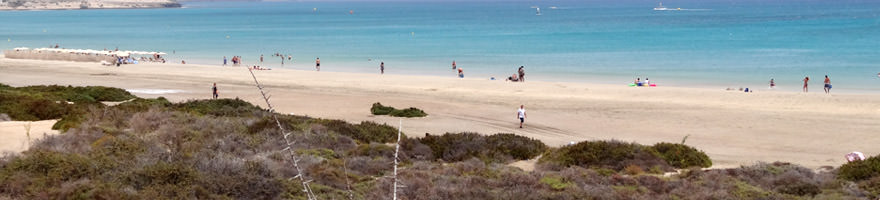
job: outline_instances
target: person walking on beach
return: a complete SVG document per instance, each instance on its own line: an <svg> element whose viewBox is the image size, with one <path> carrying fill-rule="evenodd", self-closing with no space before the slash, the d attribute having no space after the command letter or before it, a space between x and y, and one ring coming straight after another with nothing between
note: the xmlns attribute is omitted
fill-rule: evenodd
<svg viewBox="0 0 880 200"><path fill-rule="evenodd" d="M807 93L808 91L808 84L809 78L807 75L804 80L803 78L804 83L803 88L803 92Z"/></svg>
<svg viewBox="0 0 880 200"><path fill-rule="evenodd" d="M218 97L218 89L216 83L214 83L212 88L213 94L213 99L217 99Z"/></svg>
<svg viewBox="0 0 880 200"><path fill-rule="evenodd" d="M457 68L456 63L454 60L452 63L452 69L455 70ZM880 75L879 73L878 75Z"/></svg>
<svg viewBox="0 0 880 200"><path fill-rule="evenodd" d="M459 78L463 78L464 77L463 72L463 68L458 68L458 74Z"/></svg>
<svg viewBox="0 0 880 200"><path fill-rule="evenodd" d="M223 58L223 66L226 66L227 64L227 58L225 55Z"/></svg>
<svg viewBox="0 0 880 200"><path fill-rule="evenodd" d="M770 83L770 89L775 89L775 82L773 78L771 78Z"/></svg>
<svg viewBox="0 0 880 200"><path fill-rule="evenodd" d="M262 54L261 53L260 60L260 62L261 66L264 60L264 58Z"/></svg>
<svg viewBox="0 0 880 200"><path fill-rule="evenodd" d="M829 75L825 75L824 85L824 89L827 95L828 94L829 94L832 87L830 79L828 76Z"/></svg>
<svg viewBox="0 0 880 200"><path fill-rule="evenodd" d="M524 82L524 77L525 73L524 70L524 66L521 66L518 70L519 78L519 82Z"/></svg>
<svg viewBox="0 0 880 200"><path fill-rule="evenodd" d="M384 74L384 68L385 70L384 63L385 62L381 62L380 65L380 70L381 74Z"/></svg>
<svg viewBox="0 0 880 200"><path fill-rule="evenodd" d="M520 105L522 106L517 110L517 117L520 121L520 127L518 128L523 128L524 119L526 118L526 112L524 108L524 105Z"/></svg>
<svg viewBox="0 0 880 200"><path fill-rule="evenodd" d="M319 71L320 71L320 59L318 58L316 58L316 70Z"/></svg>

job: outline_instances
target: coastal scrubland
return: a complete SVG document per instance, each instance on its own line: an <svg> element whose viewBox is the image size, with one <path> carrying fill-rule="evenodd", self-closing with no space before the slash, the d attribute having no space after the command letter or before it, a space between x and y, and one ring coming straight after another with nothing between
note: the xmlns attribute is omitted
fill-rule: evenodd
<svg viewBox="0 0 880 200"><path fill-rule="evenodd" d="M274 113L239 99L196 100L171 102L164 98L137 98L121 89L96 87L41 86L11 87L3 85L0 89L0 111L17 120L58 118L65 122L64 133L45 137L20 154L6 154L0 161L0 197L35 199L81 198L86 199L306 199L292 167L292 158L282 150L285 145L272 115L277 116L284 128L292 132L297 142L293 147L313 191L321 199L388 199L391 195L391 173L398 130L393 126L366 121L355 124L344 121ZM620 141L589 141L553 148L538 140L513 134L446 133L440 134L426 133L424 137L401 137L400 148L401 170L398 177L404 186L398 194L401 199L859 199L880 197L880 157L849 163L838 168L818 171L783 162L765 163L726 169L704 169L713 163L704 152L682 143L639 144ZM534 172L507 165L513 161L538 159ZM95 102L128 100L117 105L109 106Z"/></svg>

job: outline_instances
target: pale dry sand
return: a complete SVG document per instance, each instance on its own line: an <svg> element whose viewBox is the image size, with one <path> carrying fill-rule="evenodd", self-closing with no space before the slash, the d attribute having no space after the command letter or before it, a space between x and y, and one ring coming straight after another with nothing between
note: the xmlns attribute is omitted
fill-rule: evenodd
<svg viewBox="0 0 880 200"><path fill-rule="evenodd" d="M531 81L522 83L451 77L394 75L394 69L388 69L384 75L276 69L267 71L255 71L260 81L266 85L279 112L325 118L342 119L352 122L368 120L397 125L399 118L370 115L370 104L377 102L396 107L419 107L431 115L425 118L403 119L403 131L412 136L422 136L426 133L438 134L448 132L513 133L539 139L552 146L559 146L572 141L613 139L649 144L660 142L678 142L689 135L686 143L705 151L713 160L716 167L731 167L763 161L778 161L791 162L814 168L825 165L838 166L844 162L843 155L852 151L861 151L869 155L880 154L880 139L874 136L880 129L880 94L841 94L827 95L820 93L758 92L749 94L712 89L660 87L654 88L634 88L625 86ZM265 106L254 86L250 75L245 68L170 64L147 64L107 67L92 63L1 59L0 64L0 82L16 86L49 84L76 85L99 85L152 91L177 90L184 92L164 94L135 94L144 97L164 96L173 101L211 98L211 83L218 82L221 98L239 97L258 105ZM517 129L516 109L521 103L526 106L528 116L525 129ZM812 91L821 91L818 85Z"/></svg>
<svg viewBox="0 0 880 200"><path fill-rule="evenodd" d="M47 135L58 134L58 131L50 129L58 120L43 120L41 121L6 121L0 122L0 142L0 152L8 152L19 153L29 148L31 143Z"/></svg>

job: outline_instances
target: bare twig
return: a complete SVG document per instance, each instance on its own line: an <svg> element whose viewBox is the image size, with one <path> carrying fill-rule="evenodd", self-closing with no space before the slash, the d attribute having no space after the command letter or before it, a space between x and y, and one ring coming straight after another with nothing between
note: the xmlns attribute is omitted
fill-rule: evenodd
<svg viewBox="0 0 880 200"><path fill-rule="evenodd" d="M405 187L401 184L399 184L399 182L397 178L398 171L399 157L399 151L401 135L402 124L402 120L400 120L395 151L394 165L394 169L392 177L393 177L393 200L397 200L397 189L400 187Z"/></svg>
<svg viewBox="0 0 880 200"><path fill-rule="evenodd" d="M248 69L253 78L255 83L268 107L268 110L272 115L282 135L285 142L286 147L281 151L287 151L291 157L296 171L298 174L290 179L296 178L299 179L303 187L303 192L307 193L307 199L312 200L316 200L317 198L314 194L308 183L312 180L305 179L305 174L298 164L299 159L294 151L293 146L296 142L296 140L290 137L292 133L285 130L278 119L274 109L270 102L270 96L263 90L263 86L259 83L252 70Z"/></svg>

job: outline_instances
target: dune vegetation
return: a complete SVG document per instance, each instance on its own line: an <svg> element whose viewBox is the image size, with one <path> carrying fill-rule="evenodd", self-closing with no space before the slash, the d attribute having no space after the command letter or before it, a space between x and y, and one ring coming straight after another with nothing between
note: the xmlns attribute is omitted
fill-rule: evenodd
<svg viewBox="0 0 880 200"><path fill-rule="evenodd" d="M397 109L393 107L387 106L382 105L381 103L377 102L372 105L371 110L372 115L387 115L395 117L404 117L408 118L417 117L423 117L427 116L427 113L420 109L413 107L408 108L404 109Z"/></svg>
<svg viewBox="0 0 880 200"><path fill-rule="evenodd" d="M391 199L392 174L397 128L368 121L354 124L343 121L273 113L239 99L197 100L174 103L163 98L149 99L136 98L114 106L83 102L127 99L131 94L108 95L115 89L89 94L90 89L66 89L85 96L58 95L58 86L39 86L19 88L3 86L0 91L2 111L19 120L78 117L77 121L68 125L65 132L42 139L20 154L7 154L0 159L0 198L43 199L306 199L302 184L297 180L291 157L282 150L286 146L273 116L277 116L283 127L291 132L296 141L293 148L306 179L319 199ZM406 186L397 192L400 199L859 199L880 197L880 158L876 157L819 172L788 163L765 163L728 169L702 169L712 164L704 152L683 144L661 143L648 146L618 141L586 141L562 147L550 147L537 140L512 134L445 133L401 138L399 182ZM507 164L538 158L535 171L525 171ZM33 105L52 107L51 116L29 107ZM23 96L38 104L12 104ZM35 89L37 87L56 88L51 90ZM71 101L75 104L54 101Z"/></svg>

